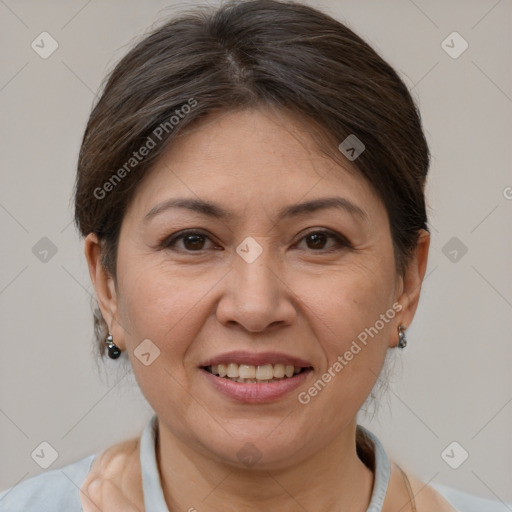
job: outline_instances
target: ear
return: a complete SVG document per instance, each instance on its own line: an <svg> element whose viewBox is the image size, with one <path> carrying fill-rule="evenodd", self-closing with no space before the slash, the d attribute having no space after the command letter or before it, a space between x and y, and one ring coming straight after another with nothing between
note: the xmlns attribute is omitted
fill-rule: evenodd
<svg viewBox="0 0 512 512"><path fill-rule="evenodd" d="M408 264L403 277L399 277L402 283L401 290L396 300L401 304L402 308L399 315L397 315L397 326L403 324L406 329L410 326L414 317L419 301L421 287L427 266L430 241L430 235L427 231L422 229L420 233L417 245L415 251ZM397 334L395 344L390 346L396 346L398 342L398 336Z"/></svg>
<svg viewBox="0 0 512 512"><path fill-rule="evenodd" d="M94 287L102 315L109 329L109 333L113 335L114 342L121 350L125 350L124 330L120 323L117 291L113 277L108 272L101 263L101 246L96 234L90 232L85 239L84 250L88 265L90 277Z"/></svg>

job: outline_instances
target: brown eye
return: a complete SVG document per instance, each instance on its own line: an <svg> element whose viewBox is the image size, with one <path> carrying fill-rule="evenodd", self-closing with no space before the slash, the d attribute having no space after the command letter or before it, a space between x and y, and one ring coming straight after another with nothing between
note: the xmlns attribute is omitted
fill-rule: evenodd
<svg viewBox="0 0 512 512"><path fill-rule="evenodd" d="M328 238L325 233L312 233L314 234L307 235L306 239L308 240L309 244L308 243L309 248L314 249L323 249L326 242Z"/></svg>
<svg viewBox="0 0 512 512"><path fill-rule="evenodd" d="M194 231L192 232L182 232L164 241L161 245L162 248L185 252L198 252L204 250L206 241L211 239L206 234ZM181 245L177 244L181 241Z"/></svg>
<svg viewBox="0 0 512 512"><path fill-rule="evenodd" d="M188 250L200 250L203 248L204 242L204 238L206 238L202 235L187 235L183 237L183 243L184 247Z"/></svg>
<svg viewBox="0 0 512 512"><path fill-rule="evenodd" d="M319 252L321 251L328 252L342 248L350 247L350 243L343 237L334 233L327 231L314 231L304 236L301 241L306 241L307 248ZM335 242L329 247L325 247L329 240Z"/></svg>

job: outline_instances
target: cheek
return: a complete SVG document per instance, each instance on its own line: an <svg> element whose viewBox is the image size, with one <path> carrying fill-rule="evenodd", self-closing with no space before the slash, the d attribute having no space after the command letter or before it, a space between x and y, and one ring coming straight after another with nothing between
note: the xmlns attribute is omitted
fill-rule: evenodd
<svg viewBox="0 0 512 512"><path fill-rule="evenodd" d="M171 403L176 417L185 417L194 406L194 398L182 390L190 388L189 375L184 367L187 351L201 330L201 304L211 287L211 280L194 276L191 272L171 270L169 265L157 264L140 261L136 264L132 259L131 264L126 262L122 278L123 288L119 290L122 298L121 315L127 327L125 330L126 342L133 372L143 394L154 409L158 411L168 409ZM144 358L143 353L150 353L149 357Z"/></svg>
<svg viewBox="0 0 512 512"><path fill-rule="evenodd" d="M302 283L299 293L308 307L315 312L312 318L326 334L318 338L325 340L328 347L341 349L348 340L354 339L363 331L373 325L379 320L380 316L392 307L394 295L394 275L384 266L368 265L354 266L332 270L320 277L316 277L314 287L307 277L300 278ZM380 330L384 330L379 322Z"/></svg>
<svg viewBox="0 0 512 512"><path fill-rule="evenodd" d="M320 378L326 373L325 380L329 381L329 391L320 393L337 401L362 403L372 388L383 364L392 330L392 322L396 313L393 308L394 294L394 263L392 259L384 262L373 258L368 258L364 264L354 264L332 270L315 279L315 286L311 286L310 279L304 276L295 281L295 288L306 304L305 310L311 322L315 337L322 345L323 364L318 373Z"/></svg>
<svg viewBox="0 0 512 512"><path fill-rule="evenodd" d="M179 272L171 269L169 265L141 265L132 265L132 269L124 275L123 308L123 315L130 330L127 334L127 342L133 350L142 339L149 338L162 350L174 357L186 350L187 345L195 335L197 322L193 320L198 317L196 310L211 287L210 280L200 279L192 274L183 271Z"/></svg>

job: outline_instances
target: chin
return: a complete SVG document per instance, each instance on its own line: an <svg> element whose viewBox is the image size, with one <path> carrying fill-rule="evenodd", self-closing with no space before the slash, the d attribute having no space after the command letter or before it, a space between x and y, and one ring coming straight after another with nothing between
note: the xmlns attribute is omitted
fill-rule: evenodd
<svg viewBox="0 0 512 512"><path fill-rule="evenodd" d="M205 432L202 444L203 448L209 452L211 457L224 464L252 471L273 471L283 469L296 464L306 457L306 438L298 432L277 432L275 418L263 425L261 421L250 424L242 431L231 436L219 427L220 431L212 432L212 430ZM239 423L238 428L242 429L243 425ZM216 440L215 433L219 436Z"/></svg>

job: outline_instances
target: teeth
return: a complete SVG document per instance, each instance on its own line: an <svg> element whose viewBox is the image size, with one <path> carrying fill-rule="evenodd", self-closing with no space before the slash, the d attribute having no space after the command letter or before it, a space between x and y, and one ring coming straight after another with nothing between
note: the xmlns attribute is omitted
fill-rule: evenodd
<svg viewBox="0 0 512 512"><path fill-rule="evenodd" d="M227 365L227 376L233 378L238 378L239 376L239 365L237 364L231 363Z"/></svg>
<svg viewBox="0 0 512 512"><path fill-rule="evenodd" d="M242 379L249 379L262 378L258 376L257 375L256 367L251 365L240 365L239 368L239 377ZM262 367L258 367L258 372L259 370Z"/></svg>
<svg viewBox="0 0 512 512"><path fill-rule="evenodd" d="M285 378L290 378L301 372L302 368L290 365L278 364L267 364L258 366L232 363L213 365L208 369L215 375L228 378L237 382L272 382Z"/></svg>
<svg viewBox="0 0 512 512"><path fill-rule="evenodd" d="M274 377L277 378L283 378L285 375L285 365L281 364L278 364L274 365Z"/></svg>
<svg viewBox="0 0 512 512"><path fill-rule="evenodd" d="M258 366L256 370L256 379L259 380L269 380L273 378L274 376L273 366L269 364L265 364L267 365Z"/></svg>

